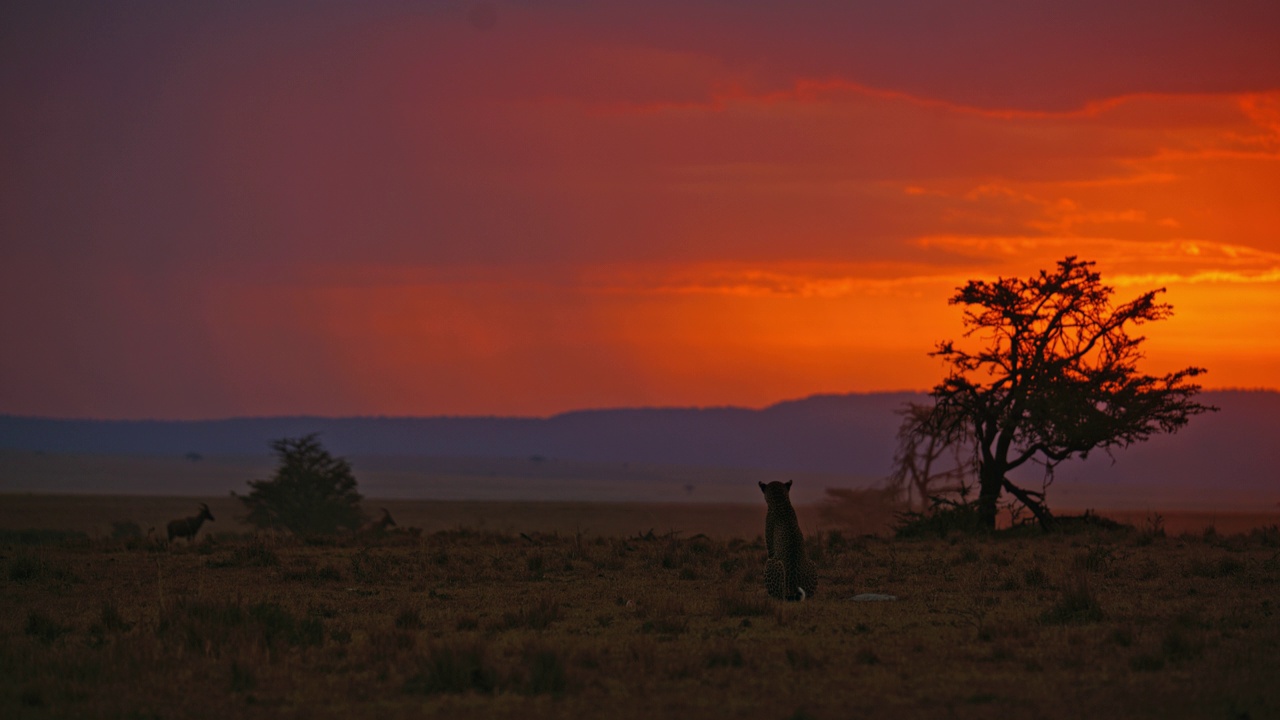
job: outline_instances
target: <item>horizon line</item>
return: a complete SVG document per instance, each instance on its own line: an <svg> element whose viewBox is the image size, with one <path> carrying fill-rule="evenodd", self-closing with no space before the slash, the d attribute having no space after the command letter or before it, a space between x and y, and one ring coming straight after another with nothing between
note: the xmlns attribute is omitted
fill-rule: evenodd
<svg viewBox="0 0 1280 720"><path fill-rule="evenodd" d="M834 392L816 392L808 395L783 399L760 406L726 404L712 405L630 405L583 407L543 414L449 413L411 415L365 414L334 415L324 414L232 415L216 417L182 418L62 416L30 415L0 411L0 420L10 419L55 422L152 423L205 423L272 420L318 420L329 421L352 420L414 420L437 419L491 420L495 419L516 420L549 420L570 415L595 412L696 410L700 411L733 410L760 412L785 404L832 397L906 395L928 395L928 390L901 389L893 390ZM1280 394L1280 388L1228 386L1202 389L1199 393L1265 393Z"/></svg>

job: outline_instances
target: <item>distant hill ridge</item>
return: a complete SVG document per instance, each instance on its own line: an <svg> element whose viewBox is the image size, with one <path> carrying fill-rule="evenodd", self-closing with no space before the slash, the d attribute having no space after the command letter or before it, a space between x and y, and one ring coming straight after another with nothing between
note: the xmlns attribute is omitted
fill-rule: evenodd
<svg viewBox="0 0 1280 720"><path fill-rule="evenodd" d="M272 439L318 432L328 450L347 456L403 456L548 457L601 462L642 462L842 473L880 454L894 436L898 420L893 410L925 396L908 392L818 396L779 403L760 410L732 407L700 408L641 408L578 410L544 418L518 417L277 417L190 421L50 419L0 415L0 449L64 453L123 455L267 455Z"/></svg>
<svg viewBox="0 0 1280 720"><path fill-rule="evenodd" d="M580 410L543 418L517 417L326 418L308 417L243 418L200 421L115 421L52 419L0 415L0 449L54 453L163 456L198 455L268 455L270 440L318 432L328 449L343 456L390 456L541 457L598 462L628 462L746 468L881 477L889 472L899 418L895 412L908 402L926 399L919 393L870 393L814 396L760 408L647 408ZM1242 485L1280 488L1280 393L1273 391L1215 391L1201 393L1199 400L1222 407L1222 412L1195 417L1177 436L1161 436L1117 454L1117 463L1101 452L1058 473L1061 479L1087 471L1092 479L1114 477L1145 482Z"/></svg>

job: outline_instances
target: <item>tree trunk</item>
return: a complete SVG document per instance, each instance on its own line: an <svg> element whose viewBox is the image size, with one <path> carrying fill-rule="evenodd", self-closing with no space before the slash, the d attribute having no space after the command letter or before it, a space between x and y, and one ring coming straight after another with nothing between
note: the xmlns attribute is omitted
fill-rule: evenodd
<svg viewBox="0 0 1280 720"><path fill-rule="evenodd" d="M978 513L979 519L984 527L994 530L999 499L1004 483L1005 469L1003 465L995 462L982 462L979 469L979 480Z"/></svg>

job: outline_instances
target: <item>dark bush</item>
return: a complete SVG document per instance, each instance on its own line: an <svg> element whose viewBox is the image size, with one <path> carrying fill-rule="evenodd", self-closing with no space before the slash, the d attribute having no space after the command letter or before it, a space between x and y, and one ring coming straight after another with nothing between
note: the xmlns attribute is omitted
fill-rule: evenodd
<svg viewBox="0 0 1280 720"><path fill-rule="evenodd" d="M47 644L52 643L70 631L70 628L59 623L47 615L38 611L30 611L25 627L25 633Z"/></svg>
<svg viewBox="0 0 1280 720"><path fill-rule="evenodd" d="M246 521L260 528L286 529L298 535L306 537L336 533L341 528L356 529L362 524L361 495L356 491L357 482L347 461L330 455L320 444L315 433L299 438L286 438L272 442L272 447L280 460L273 479L250 481L251 493L247 496L238 496L249 510Z"/></svg>
<svg viewBox="0 0 1280 720"><path fill-rule="evenodd" d="M405 692L424 694L460 694L472 691L483 694L492 694L498 685L498 674L489 662L484 646L477 642L467 643L441 644L433 647L421 664L419 671L408 679L405 685Z"/></svg>
<svg viewBox="0 0 1280 720"><path fill-rule="evenodd" d="M936 507L927 513L909 512L899 514L897 523L894 529L896 537L901 539L945 537L952 534L981 534L989 531L980 518L977 503L961 503L959 504Z"/></svg>
<svg viewBox="0 0 1280 720"><path fill-rule="evenodd" d="M1044 613L1041 618L1043 623L1053 625L1078 624L1097 622L1103 619L1104 614L1094 593L1088 584L1087 575L1080 573L1064 588L1058 600L1053 607Z"/></svg>

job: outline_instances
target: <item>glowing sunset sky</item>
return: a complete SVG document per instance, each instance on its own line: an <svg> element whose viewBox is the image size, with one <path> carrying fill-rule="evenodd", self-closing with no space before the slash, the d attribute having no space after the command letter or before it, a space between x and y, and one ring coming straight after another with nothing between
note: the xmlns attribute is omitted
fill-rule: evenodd
<svg viewBox="0 0 1280 720"><path fill-rule="evenodd" d="M293 414L544 414L588 406L762 404L815 393L929 388L944 368L927 354L937 341L960 336L959 313L945 302L965 279L1030 274L1069 254L1093 260L1121 299L1164 285L1176 316L1145 330L1151 372L1202 364L1207 387L1280 387L1280 3L1171 0L822 2L670 1L118 2L6 2L0 17L0 413L117 418L185 418Z"/></svg>

